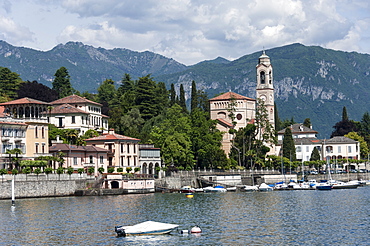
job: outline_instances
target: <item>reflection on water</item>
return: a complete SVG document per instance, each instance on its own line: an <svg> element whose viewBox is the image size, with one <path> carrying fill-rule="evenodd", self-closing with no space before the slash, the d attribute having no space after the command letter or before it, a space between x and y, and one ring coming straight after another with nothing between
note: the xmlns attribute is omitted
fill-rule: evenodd
<svg viewBox="0 0 370 246"><path fill-rule="evenodd" d="M0 236L0 244L9 245L37 245L41 244L56 245L126 245L248 245L285 244L294 245L342 245L347 244L368 245L368 232L370 228L370 187L361 187L355 190L307 191L279 191L264 193L227 193L207 193L195 194L194 198L186 198L184 194L152 194L90 197L75 197L28 199L17 199L15 208L11 208L11 200L0 200L0 216L2 232ZM115 236L114 225L131 225L148 220L180 224L179 230L188 229L198 224L204 232L200 235L186 235L178 234L154 236L142 236L119 238Z"/></svg>

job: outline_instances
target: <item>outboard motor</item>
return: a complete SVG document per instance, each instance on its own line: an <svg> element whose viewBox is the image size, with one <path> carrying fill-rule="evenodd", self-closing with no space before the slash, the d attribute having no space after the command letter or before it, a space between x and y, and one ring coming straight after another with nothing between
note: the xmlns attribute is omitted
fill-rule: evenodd
<svg viewBox="0 0 370 246"><path fill-rule="evenodd" d="M125 230L121 228L123 227L121 226L115 226L115 232L117 233L117 237L125 237L126 235Z"/></svg>

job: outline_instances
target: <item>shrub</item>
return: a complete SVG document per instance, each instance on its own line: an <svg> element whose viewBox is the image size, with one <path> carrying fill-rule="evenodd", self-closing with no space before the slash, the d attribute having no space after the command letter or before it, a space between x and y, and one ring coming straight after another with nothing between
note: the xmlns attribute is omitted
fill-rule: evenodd
<svg viewBox="0 0 370 246"><path fill-rule="evenodd" d="M134 170L134 172L139 172L141 168L139 167L135 167Z"/></svg>
<svg viewBox="0 0 370 246"><path fill-rule="evenodd" d="M126 172L129 173L133 170L132 169L131 167L126 167Z"/></svg>
<svg viewBox="0 0 370 246"><path fill-rule="evenodd" d="M108 167L108 173L113 173L115 169L114 167Z"/></svg>
<svg viewBox="0 0 370 246"><path fill-rule="evenodd" d="M47 173L47 175L51 173L52 173L53 169L49 167L50 168L45 168L44 171L46 175Z"/></svg>
<svg viewBox="0 0 370 246"><path fill-rule="evenodd" d="M88 174L92 175L94 172L95 168L93 167L89 167L88 170Z"/></svg>
<svg viewBox="0 0 370 246"><path fill-rule="evenodd" d="M98 171L101 175L104 171L104 168L103 167L100 167L99 166Z"/></svg>
<svg viewBox="0 0 370 246"><path fill-rule="evenodd" d="M121 172L123 172L123 168L122 167L118 167L120 168L117 168L117 172L123 173Z"/></svg>

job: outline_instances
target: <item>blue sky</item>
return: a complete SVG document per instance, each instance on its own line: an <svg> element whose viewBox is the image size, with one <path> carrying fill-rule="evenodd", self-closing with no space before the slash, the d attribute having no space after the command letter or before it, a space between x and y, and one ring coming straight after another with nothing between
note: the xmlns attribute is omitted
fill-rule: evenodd
<svg viewBox="0 0 370 246"><path fill-rule="evenodd" d="M370 53L370 1L365 0L192 0L51 0L0 0L0 39L16 46L22 46L45 51L51 49L60 43L64 44L69 41L78 41L95 47L112 48L125 48L137 51L149 50L173 59L190 66L200 61L213 59L219 56L232 60L254 52L298 42L307 45L317 45L327 48L346 51L356 51L360 53Z"/></svg>

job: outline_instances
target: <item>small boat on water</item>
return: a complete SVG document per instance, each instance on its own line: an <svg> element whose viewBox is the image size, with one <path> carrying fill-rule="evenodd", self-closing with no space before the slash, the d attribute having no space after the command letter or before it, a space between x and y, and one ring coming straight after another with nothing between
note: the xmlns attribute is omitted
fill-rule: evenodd
<svg viewBox="0 0 370 246"><path fill-rule="evenodd" d="M227 190L222 186L216 186L214 187L211 186L203 188L203 191L208 193L209 192L226 192Z"/></svg>
<svg viewBox="0 0 370 246"><path fill-rule="evenodd" d="M333 185L326 182L324 183L319 183L314 186L317 190L331 190L333 186Z"/></svg>
<svg viewBox="0 0 370 246"><path fill-rule="evenodd" d="M184 186L180 189L180 193L194 193L195 191L195 189L190 186Z"/></svg>
<svg viewBox="0 0 370 246"><path fill-rule="evenodd" d="M178 228L179 225L166 223L151 221L147 221L131 226L117 226L115 227L115 231L119 237L131 235L154 235L167 234L174 230Z"/></svg>
<svg viewBox="0 0 370 246"><path fill-rule="evenodd" d="M359 182L357 181L343 182L334 180L330 180L329 183L332 184L332 189L355 189L359 186L360 186Z"/></svg>
<svg viewBox="0 0 370 246"><path fill-rule="evenodd" d="M259 191L273 191L273 187L270 186L265 183L263 183L259 186L258 190L259 188Z"/></svg>
<svg viewBox="0 0 370 246"><path fill-rule="evenodd" d="M245 191L249 192L258 191L258 187L253 185L254 186L245 185L243 189Z"/></svg>

